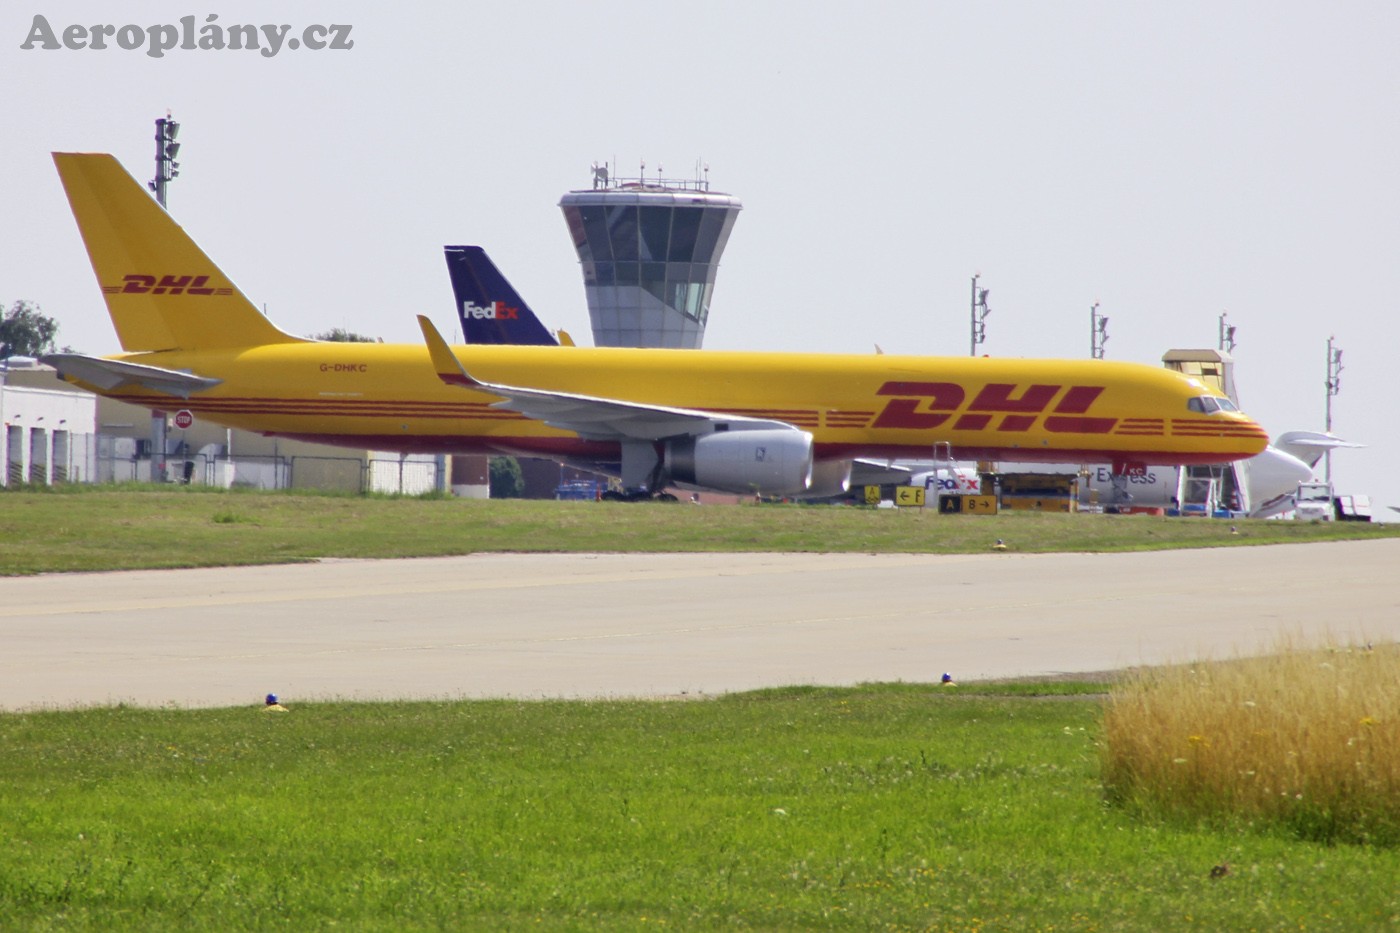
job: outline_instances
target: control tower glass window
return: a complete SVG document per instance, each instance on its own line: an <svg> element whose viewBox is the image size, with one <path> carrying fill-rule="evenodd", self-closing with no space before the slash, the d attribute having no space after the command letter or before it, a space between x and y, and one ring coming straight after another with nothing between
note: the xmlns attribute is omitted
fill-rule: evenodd
<svg viewBox="0 0 1400 933"><path fill-rule="evenodd" d="M671 236L667 259L672 262L688 263L692 261L703 213L703 208L679 207L674 209L671 228Z"/></svg>
<svg viewBox="0 0 1400 933"><path fill-rule="evenodd" d="M621 206L608 209L607 221L613 256L618 261L638 260L637 208L633 206Z"/></svg>
<svg viewBox="0 0 1400 933"><path fill-rule="evenodd" d="M735 198L681 182L674 188L648 181L620 184L567 193L560 203L580 261L596 344L600 346L700 347L713 293L720 256L741 206Z"/></svg>
<svg viewBox="0 0 1400 933"><path fill-rule="evenodd" d="M582 205L565 211L571 235L581 262L605 262L611 260L612 256L606 218L606 208L600 205Z"/></svg>
<svg viewBox="0 0 1400 933"><path fill-rule="evenodd" d="M671 216L674 210L669 207L639 207L641 236L639 247L641 260L659 260L664 261L667 257L667 249L670 236Z"/></svg>

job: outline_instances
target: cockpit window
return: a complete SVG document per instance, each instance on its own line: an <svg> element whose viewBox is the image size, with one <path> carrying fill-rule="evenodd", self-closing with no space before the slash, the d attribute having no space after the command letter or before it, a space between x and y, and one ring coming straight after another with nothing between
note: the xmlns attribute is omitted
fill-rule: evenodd
<svg viewBox="0 0 1400 933"><path fill-rule="evenodd" d="M1220 411L1233 412L1238 410L1237 406L1228 398L1213 396L1201 396L1188 400L1188 409L1193 412L1208 414Z"/></svg>

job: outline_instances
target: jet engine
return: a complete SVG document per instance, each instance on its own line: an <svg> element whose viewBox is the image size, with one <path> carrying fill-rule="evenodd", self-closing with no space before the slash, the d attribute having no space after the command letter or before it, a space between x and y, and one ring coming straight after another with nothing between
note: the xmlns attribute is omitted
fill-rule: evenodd
<svg viewBox="0 0 1400 933"><path fill-rule="evenodd" d="M849 491L853 465L851 460L827 460L815 462L809 487L802 496L806 498L827 498L842 495Z"/></svg>
<svg viewBox="0 0 1400 933"><path fill-rule="evenodd" d="M719 432L671 440L665 445L664 465L674 482L732 493L755 493L774 496L787 496L805 493L811 484L813 471L813 437L805 431L778 429L759 429Z"/></svg>

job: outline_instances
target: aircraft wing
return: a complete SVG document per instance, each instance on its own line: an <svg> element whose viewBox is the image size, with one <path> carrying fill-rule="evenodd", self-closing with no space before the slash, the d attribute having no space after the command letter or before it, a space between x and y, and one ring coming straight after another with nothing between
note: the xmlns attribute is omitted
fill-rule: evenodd
<svg viewBox="0 0 1400 933"><path fill-rule="evenodd" d="M221 383L221 379L196 376L190 373L146 365L70 353L57 353L41 357L40 361L55 368L61 376L73 378L107 391L130 385L140 386L158 392L187 399L193 393L206 390Z"/></svg>
<svg viewBox="0 0 1400 933"><path fill-rule="evenodd" d="M467 372L431 322L421 314L418 318L438 377L446 383L481 390L503 398L491 407L511 410L554 427L571 431L589 440L654 440L685 435L702 435L724 430L785 429L800 430L788 422L727 415L689 409L630 402L621 400L499 384L476 379Z"/></svg>
<svg viewBox="0 0 1400 933"><path fill-rule="evenodd" d="M909 483L913 475L913 471L905 467L882 461L866 459L857 459L852 462L850 482L851 486L878 485L904 485Z"/></svg>

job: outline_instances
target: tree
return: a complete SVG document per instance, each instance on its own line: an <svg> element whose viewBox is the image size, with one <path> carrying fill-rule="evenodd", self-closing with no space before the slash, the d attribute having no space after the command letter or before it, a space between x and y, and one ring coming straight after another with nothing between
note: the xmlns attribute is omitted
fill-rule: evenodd
<svg viewBox="0 0 1400 933"><path fill-rule="evenodd" d="M54 320L44 315L36 303L18 299L0 321L0 359L16 356L38 356L54 351L54 338L58 330L58 325Z"/></svg>
<svg viewBox="0 0 1400 933"><path fill-rule="evenodd" d="M492 457L489 463L489 494L491 499L520 497L524 489L524 479L518 462L513 456Z"/></svg>
<svg viewBox="0 0 1400 933"><path fill-rule="evenodd" d="M313 335L311 339L335 342L354 342L371 343L376 342L373 338L337 327L329 331Z"/></svg>

